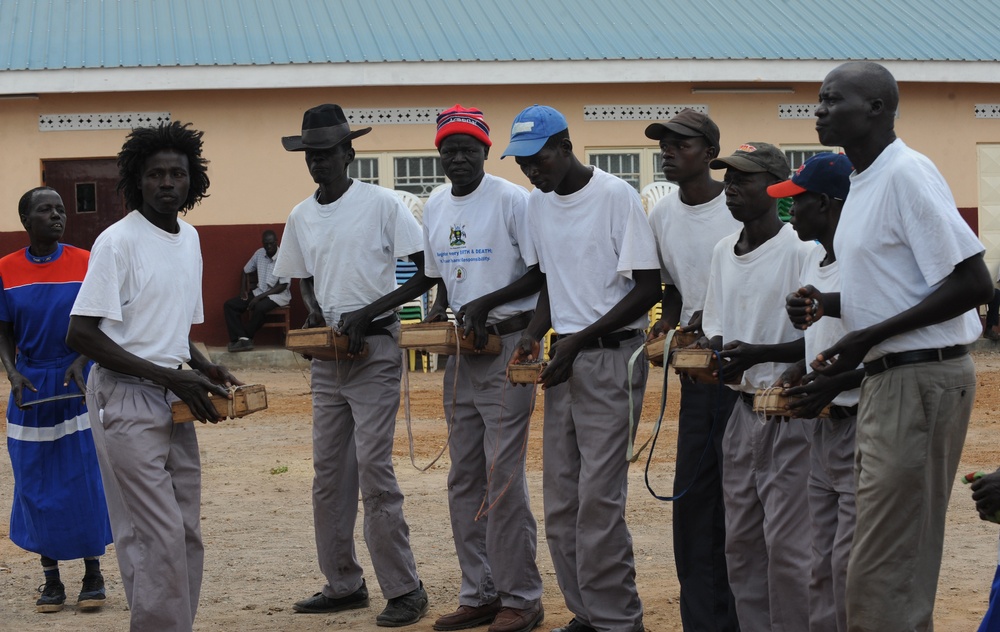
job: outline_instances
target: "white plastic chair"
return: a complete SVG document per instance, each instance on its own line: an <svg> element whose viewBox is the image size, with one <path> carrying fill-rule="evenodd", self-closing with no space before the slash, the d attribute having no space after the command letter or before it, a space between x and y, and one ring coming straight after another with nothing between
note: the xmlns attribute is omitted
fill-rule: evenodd
<svg viewBox="0 0 1000 632"><path fill-rule="evenodd" d="M446 191L450 191L451 187L452 187L451 183L447 182L437 186L433 189L428 197L428 199L433 196L441 192Z"/></svg>
<svg viewBox="0 0 1000 632"><path fill-rule="evenodd" d="M423 202L419 197L409 192L401 190L394 190L394 191L411 212L417 220L418 222L422 224Z"/></svg>
<svg viewBox="0 0 1000 632"><path fill-rule="evenodd" d="M657 202L679 188L676 184L664 181L658 181L647 185L639 192L644 205L645 213L649 214Z"/></svg>

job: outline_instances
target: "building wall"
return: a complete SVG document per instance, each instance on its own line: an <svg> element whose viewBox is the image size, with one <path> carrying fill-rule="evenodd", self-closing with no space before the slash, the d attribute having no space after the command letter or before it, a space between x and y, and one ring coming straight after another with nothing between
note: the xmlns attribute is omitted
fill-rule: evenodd
<svg viewBox="0 0 1000 632"><path fill-rule="evenodd" d="M557 86L436 86L397 88L294 89L276 90L45 94L36 99L0 100L0 134L6 150L0 154L0 249L6 252L25 243L15 211L20 193L41 183L41 160L59 158L114 157L128 132L122 130L40 132L38 124L39 114L167 111L175 121L190 122L205 132L205 156L210 160L211 196L185 218L201 230L205 267L206 324L194 332L211 345L225 341L220 302L236 292L241 266L257 246L262 227L281 227L290 208L314 189L300 153L284 152L279 137L300 133L302 111L313 105L332 101L348 108L449 107L457 102L485 110L495 144L486 169L519 184L528 184L512 159L498 159L509 139L510 121L525 106L540 102L558 108L567 116L574 145L582 157L585 149L654 146L642 133L650 121L584 121L583 105L662 104L704 104L721 129L724 156L747 140L797 145L817 145L812 119L778 119L779 103L815 103L820 81L808 84L788 84L794 93L693 93L689 84L633 84ZM980 84L903 84L897 130L903 140L935 161L952 187L959 207L974 228L978 221L977 144L1000 143L1000 119L974 119L973 105L998 101L995 86ZM356 152L433 151L433 123L374 125L373 132L355 141Z"/></svg>

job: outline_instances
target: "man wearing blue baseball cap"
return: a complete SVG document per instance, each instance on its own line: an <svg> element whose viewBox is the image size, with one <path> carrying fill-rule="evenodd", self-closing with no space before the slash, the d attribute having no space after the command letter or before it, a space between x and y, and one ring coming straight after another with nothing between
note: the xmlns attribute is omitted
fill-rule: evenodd
<svg viewBox="0 0 1000 632"><path fill-rule="evenodd" d="M659 263L655 243L636 191L629 184L597 168L584 165L574 155L565 117L551 107L534 105L516 116L505 156L513 156L535 189L529 196L526 214L545 281L532 319L511 359L512 363L540 359L540 340L550 327L557 333L549 364L538 379L546 390L543 452L545 463L543 483L546 536L558 581L573 619L557 632L644 631L642 605L637 592L631 539L624 517L627 488L629 416L640 416L648 364L640 353L630 373L629 360L643 344L648 311L659 298Z"/></svg>
<svg viewBox="0 0 1000 632"><path fill-rule="evenodd" d="M775 385L787 388L794 416L807 419L816 418L827 405L829 418L818 418L812 433L808 492L812 537L812 560L810 590L809 632L842 632L847 630L845 597L847 566L853 538L856 513L854 467L855 433L862 370L858 369L832 377L819 376L814 372L808 373L806 360L841 339L847 333L840 319L826 317L805 330L805 357L782 374ZM789 311L802 309L802 303L814 291L839 292L840 278L833 243L842 208L850 187L851 161L843 154L820 153L807 160L789 180L768 187L767 193L774 198L792 197L791 223L801 241L820 241L807 256L800 274L802 288L787 298Z"/></svg>

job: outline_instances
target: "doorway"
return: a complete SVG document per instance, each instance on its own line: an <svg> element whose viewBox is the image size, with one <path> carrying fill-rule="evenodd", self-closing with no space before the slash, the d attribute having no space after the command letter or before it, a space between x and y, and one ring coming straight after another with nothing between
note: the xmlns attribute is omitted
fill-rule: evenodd
<svg viewBox="0 0 1000 632"><path fill-rule="evenodd" d="M98 235L106 228L124 216L126 212L122 197L116 190L119 178L116 158L97 158L90 159L42 160L42 180L44 185L52 187L60 194L67 211L66 229L62 241L87 250L91 249Z"/></svg>

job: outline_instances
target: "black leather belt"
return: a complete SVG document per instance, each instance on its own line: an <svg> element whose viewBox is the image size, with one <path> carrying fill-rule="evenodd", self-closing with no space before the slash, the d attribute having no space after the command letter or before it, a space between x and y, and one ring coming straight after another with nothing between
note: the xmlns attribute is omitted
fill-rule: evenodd
<svg viewBox="0 0 1000 632"><path fill-rule="evenodd" d="M755 393L749 393L742 391L737 391L740 397L752 410L753 408L755 396Z"/></svg>
<svg viewBox="0 0 1000 632"><path fill-rule="evenodd" d="M858 412L858 405L849 406L831 405L829 408L829 415L831 419L837 420L841 420L856 416Z"/></svg>
<svg viewBox="0 0 1000 632"><path fill-rule="evenodd" d="M534 314L534 310L529 310L494 324L486 327L488 333L502 336L525 329L530 322Z"/></svg>
<svg viewBox="0 0 1000 632"><path fill-rule="evenodd" d="M964 345L957 345L951 347L910 351L888 354L873 361L864 363L864 368L866 376L872 376L896 367L910 364L945 361L961 357L968 353L968 347Z"/></svg>
<svg viewBox="0 0 1000 632"><path fill-rule="evenodd" d="M381 319L372 321L365 332L365 336L370 336L383 335L391 337L392 333L386 328L398 321L398 315L394 313Z"/></svg>
<svg viewBox="0 0 1000 632"><path fill-rule="evenodd" d="M582 348L585 349L600 348L611 349L620 347L622 342L626 341L644 332L638 330L626 330L615 332L598 338L589 340ZM553 342L557 342L561 339L576 334L556 334Z"/></svg>

